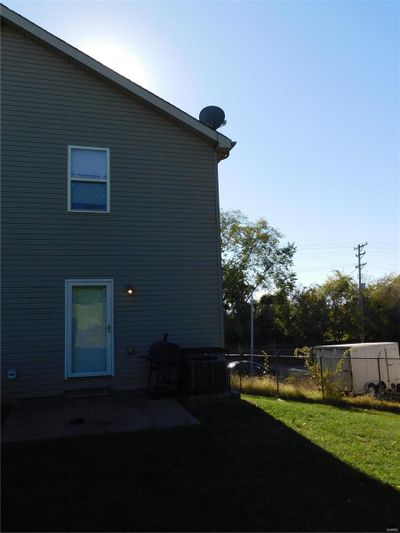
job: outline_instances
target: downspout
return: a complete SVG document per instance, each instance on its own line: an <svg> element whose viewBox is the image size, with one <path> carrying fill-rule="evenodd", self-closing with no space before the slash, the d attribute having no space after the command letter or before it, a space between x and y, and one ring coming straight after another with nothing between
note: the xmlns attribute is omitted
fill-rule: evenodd
<svg viewBox="0 0 400 533"><path fill-rule="evenodd" d="M230 150L236 145L236 141L232 141L230 147L225 147L221 148L219 144L215 147L214 154L214 169L215 191L215 217L218 230L217 235L217 244L216 242L217 250L217 264L219 273L218 278L218 289L220 296L219 300L220 300L220 345L225 348L224 323L223 292L222 268L221 245L220 222L219 184L218 173L218 163L223 160L228 158L230 154Z"/></svg>
<svg viewBox="0 0 400 533"><path fill-rule="evenodd" d="M222 278L222 270L221 247L220 218L219 193L218 166L219 160L217 154L217 147L214 152L214 168L215 190L215 215L217 227L216 251L217 255L218 279L219 304L220 308L219 316L220 328L219 327L220 346L225 348L224 325L223 293ZM229 151L228 153L227 158L229 155Z"/></svg>

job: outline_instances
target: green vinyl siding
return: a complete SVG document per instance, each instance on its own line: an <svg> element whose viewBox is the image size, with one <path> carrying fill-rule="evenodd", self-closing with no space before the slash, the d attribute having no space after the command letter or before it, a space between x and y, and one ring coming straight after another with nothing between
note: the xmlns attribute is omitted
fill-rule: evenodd
<svg viewBox="0 0 400 533"><path fill-rule="evenodd" d="M3 339L2 353L3 389L10 397L43 396L62 393L73 387L108 386L114 390L144 389L147 377L147 365L143 357L152 342L168 331L170 340L184 346L223 344L218 218L218 189L215 150L212 142L197 134L58 52L10 26L2 28L2 135ZM114 280L115 377L64 380L64 284L66 279L97 279ZM67 212L67 171L68 145L107 147L110 151L110 213ZM128 298L124 288L129 285L135 286L135 297ZM16 369L17 380L7 380L7 369ZM135 353L127 353L132 345Z"/></svg>

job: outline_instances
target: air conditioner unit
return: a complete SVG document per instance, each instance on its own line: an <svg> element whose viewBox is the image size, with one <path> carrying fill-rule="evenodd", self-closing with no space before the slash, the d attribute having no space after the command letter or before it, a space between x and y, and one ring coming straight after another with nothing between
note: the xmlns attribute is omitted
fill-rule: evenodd
<svg viewBox="0 0 400 533"><path fill-rule="evenodd" d="M218 356L211 356L205 355L192 357L187 362L187 369L186 378L188 382L187 385L192 392L218 392L227 390L228 386L228 377L227 364L225 358Z"/></svg>

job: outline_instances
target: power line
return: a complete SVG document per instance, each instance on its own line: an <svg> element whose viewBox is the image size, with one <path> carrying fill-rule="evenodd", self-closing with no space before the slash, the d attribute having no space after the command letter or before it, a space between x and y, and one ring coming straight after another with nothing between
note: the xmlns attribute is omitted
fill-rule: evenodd
<svg viewBox="0 0 400 533"><path fill-rule="evenodd" d="M320 249L322 248L327 250L332 249L348 249L351 243L347 242L331 242L321 243L301 242L298 241L294 243L300 250L307 249ZM374 249L390 250L399 251L400 249L400 245L398 242L388 243L373 241L368 244Z"/></svg>
<svg viewBox="0 0 400 533"><path fill-rule="evenodd" d="M296 272L301 273L309 272L328 271L347 269L351 267L353 265L339 265L335 266L329 265L331 266L320 267L320 266L316 267L304 268L296 269Z"/></svg>

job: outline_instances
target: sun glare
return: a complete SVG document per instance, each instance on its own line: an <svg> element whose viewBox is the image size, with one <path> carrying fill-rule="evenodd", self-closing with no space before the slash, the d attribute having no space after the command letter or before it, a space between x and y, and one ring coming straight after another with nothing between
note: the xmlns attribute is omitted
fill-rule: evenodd
<svg viewBox="0 0 400 533"><path fill-rule="evenodd" d="M126 49L113 43L107 42L92 42L81 43L79 47L82 51L108 67L132 81L150 90L150 79L146 69L133 50Z"/></svg>

